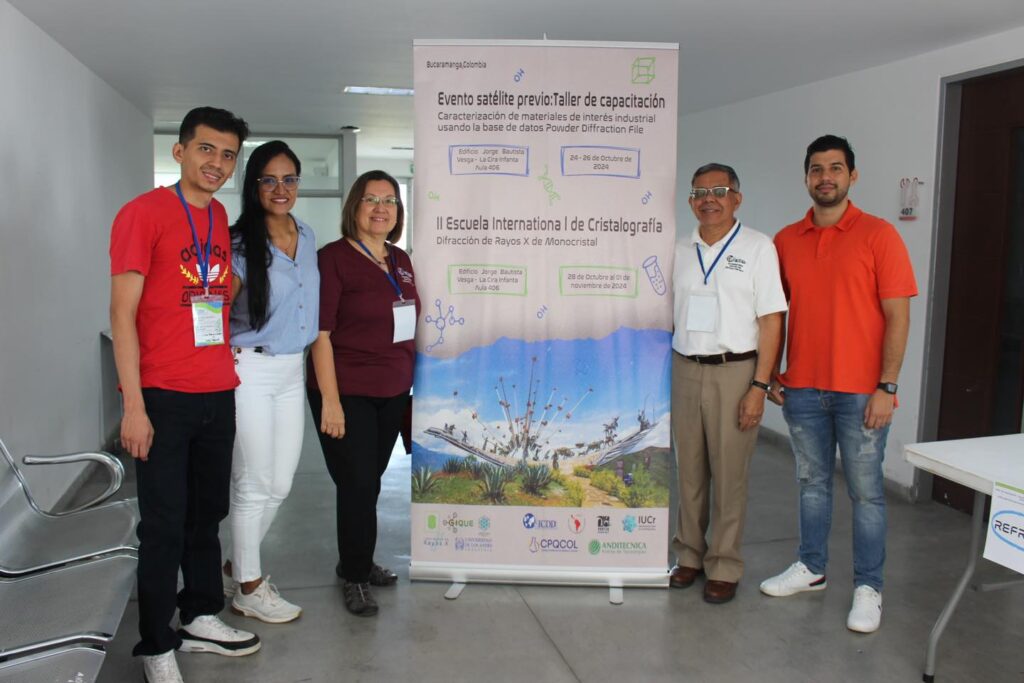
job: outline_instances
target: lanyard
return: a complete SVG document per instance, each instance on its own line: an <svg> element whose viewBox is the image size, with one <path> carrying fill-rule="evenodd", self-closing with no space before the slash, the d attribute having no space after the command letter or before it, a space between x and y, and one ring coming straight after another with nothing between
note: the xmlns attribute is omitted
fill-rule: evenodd
<svg viewBox="0 0 1024 683"><path fill-rule="evenodd" d="M400 301L405 301L400 287L395 277L391 271L397 271L397 267L393 250L388 250L388 254L391 267L386 273L386 275L389 281ZM359 245L368 256L376 262L377 260L361 240L356 240Z"/></svg>
<svg viewBox="0 0 1024 683"><path fill-rule="evenodd" d="M701 270L704 276L704 283L706 286L710 277L722 256L724 255L731 243L739 232L742 226L741 224L738 224L736 229L726 242L722 249L711 264L710 268L706 270L704 264L700 249L699 244L695 244L698 259Z"/></svg>
<svg viewBox="0 0 1024 683"><path fill-rule="evenodd" d="M196 256L205 293L209 295L209 281L208 279L213 227L212 208L212 202L208 206L208 213L209 227L207 240L205 246L205 252L201 247L191 212L181 190L179 181L175 186L176 192L184 210L190 227L196 250Z"/></svg>

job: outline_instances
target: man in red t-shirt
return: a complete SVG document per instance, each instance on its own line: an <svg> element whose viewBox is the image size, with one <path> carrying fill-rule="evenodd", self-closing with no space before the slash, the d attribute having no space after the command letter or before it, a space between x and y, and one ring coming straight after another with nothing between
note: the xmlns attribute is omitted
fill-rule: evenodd
<svg viewBox="0 0 1024 683"><path fill-rule="evenodd" d="M786 596L825 588L836 450L838 444L853 510L854 595L846 626L853 631L870 633L880 626L886 530L883 461L888 430L896 403L897 382L909 330L909 299L918 293L907 249L892 224L863 212L846 197L857 178L853 150L844 138L826 134L810 144L805 157L805 183L814 204L802 220L783 229L775 237L784 288L789 300L786 370L773 381L770 398L781 406L790 431L800 489L800 559L781 574L764 581L759 588L769 596Z"/></svg>
<svg viewBox="0 0 1024 683"><path fill-rule="evenodd" d="M181 166L181 180L172 188L160 187L135 198L121 209L113 224L110 245L111 271L111 321L115 359L125 408L120 433L122 444L135 460L140 514L138 580L140 640L133 653L143 657L145 676L150 683L181 682L173 650L214 652L234 657L255 652L261 644L255 635L228 627L216 616L224 607L218 528L229 509L229 488L234 430L234 389L238 382L228 344L228 323L231 254L226 212L212 196L233 173L239 149L249 130L245 122L225 110L202 106L187 113L172 153ZM177 632L169 626L177 607L181 624ZM179 566L184 580L184 589L176 590Z"/></svg>

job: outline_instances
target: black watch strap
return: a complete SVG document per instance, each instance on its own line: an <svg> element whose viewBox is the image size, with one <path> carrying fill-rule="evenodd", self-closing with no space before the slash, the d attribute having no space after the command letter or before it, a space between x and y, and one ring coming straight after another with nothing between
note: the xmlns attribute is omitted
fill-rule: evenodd
<svg viewBox="0 0 1024 683"><path fill-rule="evenodd" d="M766 392L770 391L769 385L763 382L754 379L750 381L750 385L759 388Z"/></svg>
<svg viewBox="0 0 1024 683"><path fill-rule="evenodd" d="M897 383L885 382L880 382L877 386L878 389L880 389L889 394L894 395L897 393L898 387Z"/></svg>

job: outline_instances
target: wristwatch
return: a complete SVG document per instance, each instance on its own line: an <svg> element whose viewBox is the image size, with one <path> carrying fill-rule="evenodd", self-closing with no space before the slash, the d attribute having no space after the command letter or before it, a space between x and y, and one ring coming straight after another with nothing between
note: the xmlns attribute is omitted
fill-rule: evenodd
<svg viewBox="0 0 1024 683"><path fill-rule="evenodd" d="M766 393L770 391L770 387L768 383L761 382L753 378L750 383L751 386L759 388L766 392Z"/></svg>
<svg viewBox="0 0 1024 683"><path fill-rule="evenodd" d="M889 394L894 395L897 393L898 387L897 383L885 382L879 382L876 389L880 389Z"/></svg>

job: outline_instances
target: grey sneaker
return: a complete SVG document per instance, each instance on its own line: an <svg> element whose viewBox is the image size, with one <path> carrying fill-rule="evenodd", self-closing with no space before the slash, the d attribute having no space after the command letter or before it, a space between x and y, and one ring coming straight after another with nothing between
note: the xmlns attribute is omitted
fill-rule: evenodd
<svg viewBox="0 0 1024 683"><path fill-rule="evenodd" d="M177 633L183 640L178 649L183 652L209 652L233 657L251 654L260 649L261 644L259 638L255 634L230 627L214 615L200 615L188 624L182 624Z"/></svg>
<svg viewBox="0 0 1024 683"><path fill-rule="evenodd" d="M145 683L184 683L176 662L175 652L172 650L159 655L149 656L143 656L144 676Z"/></svg>
<svg viewBox="0 0 1024 683"><path fill-rule="evenodd" d="M381 587L393 585L397 582L398 576L393 572L387 568L374 563L370 571L368 581L373 586Z"/></svg>
<svg viewBox="0 0 1024 683"><path fill-rule="evenodd" d="M346 581L343 585L343 596L346 609L351 613L357 616L373 616L378 613L379 608L371 592L369 583L354 583Z"/></svg>

